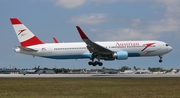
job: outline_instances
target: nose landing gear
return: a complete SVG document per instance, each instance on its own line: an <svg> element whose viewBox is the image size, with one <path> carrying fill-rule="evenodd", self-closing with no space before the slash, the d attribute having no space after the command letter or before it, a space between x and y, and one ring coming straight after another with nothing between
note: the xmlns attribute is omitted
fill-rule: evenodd
<svg viewBox="0 0 180 98"><path fill-rule="evenodd" d="M162 56L158 56L160 57L159 63L162 63Z"/></svg>

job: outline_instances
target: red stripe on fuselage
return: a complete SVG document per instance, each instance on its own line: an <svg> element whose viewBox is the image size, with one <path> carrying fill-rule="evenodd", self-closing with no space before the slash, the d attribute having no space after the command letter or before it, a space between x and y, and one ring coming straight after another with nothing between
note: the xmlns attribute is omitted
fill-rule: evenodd
<svg viewBox="0 0 180 98"><path fill-rule="evenodd" d="M43 44L45 43L40 40L35 36L23 42L20 42L21 46L26 47L26 46L30 46L39 44Z"/></svg>
<svg viewBox="0 0 180 98"><path fill-rule="evenodd" d="M10 18L12 25L17 24L23 24L16 18Z"/></svg>
<svg viewBox="0 0 180 98"><path fill-rule="evenodd" d="M147 43L149 44L144 44L146 45L144 49L140 51L143 51L154 44L156 43Z"/></svg>

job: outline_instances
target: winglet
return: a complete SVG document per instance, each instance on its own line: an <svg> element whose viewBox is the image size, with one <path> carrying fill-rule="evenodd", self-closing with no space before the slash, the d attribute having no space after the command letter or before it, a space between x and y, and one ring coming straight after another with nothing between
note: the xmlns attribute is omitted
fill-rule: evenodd
<svg viewBox="0 0 180 98"><path fill-rule="evenodd" d="M79 26L76 26L77 29L82 39L89 39L81 29Z"/></svg>
<svg viewBox="0 0 180 98"><path fill-rule="evenodd" d="M54 37L53 38L53 39L55 43L59 43L57 39Z"/></svg>

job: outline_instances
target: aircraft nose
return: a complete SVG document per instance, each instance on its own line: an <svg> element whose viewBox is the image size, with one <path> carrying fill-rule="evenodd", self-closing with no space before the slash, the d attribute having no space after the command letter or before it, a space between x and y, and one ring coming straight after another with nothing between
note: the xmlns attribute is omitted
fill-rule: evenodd
<svg viewBox="0 0 180 98"><path fill-rule="evenodd" d="M172 47L170 45L168 48L169 52L172 51Z"/></svg>

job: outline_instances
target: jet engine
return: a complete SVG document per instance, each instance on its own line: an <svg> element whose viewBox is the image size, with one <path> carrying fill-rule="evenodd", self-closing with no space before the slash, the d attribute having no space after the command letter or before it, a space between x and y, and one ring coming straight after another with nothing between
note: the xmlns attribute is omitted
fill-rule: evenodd
<svg viewBox="0 0 180 98"><path fill-rule="evenodd" d="M121 51L117 52L113 54L113 58L117 59L118 60L126 60L128 57L128 53L125 51Z"/></svg>

